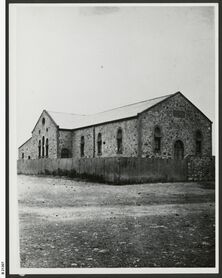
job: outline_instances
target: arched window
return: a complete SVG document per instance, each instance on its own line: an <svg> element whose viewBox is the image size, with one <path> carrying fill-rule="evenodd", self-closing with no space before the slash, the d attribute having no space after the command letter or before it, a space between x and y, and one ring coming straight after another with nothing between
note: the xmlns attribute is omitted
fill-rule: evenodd
<svg viewBox="0 0 222 278"><path fill-rule="evenodd" d="M84 155L84 149L85 143L84 136L81 136L80 149L80 153L82 158Z"/></svg>
<svg viewBox="0 0 222 278"><path fill-rule="evenodd" d="M102 153L102 137L101 133L99 133L97 139L97 149L98 155L101 155Z"/></svg>
<svg viewBox="0 0 222 278"><path fill-rule="evenodd" d="M48 137L46 140L46 157L48 157L48 147L49 149L48 141Z"/></svg>
<svg viewBox="0 0 222 278"><path fill-rule="evenodd" d="M117 152L118 154L122 154L123 150L122 141L122 136L123 138L122 134L122 130L120 127L117 132Z"/></svg>
<svg viewBox="0 0 222 278"><path fill-rule="evenodd" d="M69 156L69 150L67 148L63 148L61 151L61 158L68 158Z"/></svg>
<svg viewBox="0 0 222 278"><path fill-rule="evenodd" d="M160 152L161 150L161 131L159 127L157 127L159 126L155 127L154 132L154 151L156 152Z"/></svg>
<svg viewBox="0 0 222 278"><path fill-rule="evenodd" d="M45 118L43 116L42 121L42 125L45 125Z"/></svg>
<svg viewBox="0 0 222 278"><path fill-rule="evenodd" d="M28 159L31 159L30 155L29 157L28 155Z"/></svg>
<svg viewBox="0 0 222 278"><path fill-rule="evenodd" d="M41 155L41 140L39 140L38 149L38 156L40 159Z"/></svg>
<svg viewBox="0 0 222 278"><path fill-rule="evenodd" d="M196 133L196 155L201 155L202 151L202 134L200 130L197 130Z"/></svg>
<svg viewBox="0 0 222 278"><path fill-rule="evenodd" d="M45 143L45 139L43 135L42 140L42 157L44 157L44 153Z"/></svg>

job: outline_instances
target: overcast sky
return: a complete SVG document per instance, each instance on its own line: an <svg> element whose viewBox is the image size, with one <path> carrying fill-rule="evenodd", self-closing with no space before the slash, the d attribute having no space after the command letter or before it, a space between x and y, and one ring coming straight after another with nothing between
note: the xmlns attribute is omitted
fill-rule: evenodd
<svg viewBox="0 0 222 278"><path fill-rule="evenodd" d="M74 5L20 5L10 5L11 14L10 21L15 21L14 30L17 36L12 39L16 55L12 63L16 66L15 77L16 83L15 87L17 106L17 144L20 145L31 136L31 132L43 109L55 111L89 114L148 99L180 91L196 105L214 122L215 118L215 64L214 7L171 7L136 6L88 7L78 7Z"/></svg>

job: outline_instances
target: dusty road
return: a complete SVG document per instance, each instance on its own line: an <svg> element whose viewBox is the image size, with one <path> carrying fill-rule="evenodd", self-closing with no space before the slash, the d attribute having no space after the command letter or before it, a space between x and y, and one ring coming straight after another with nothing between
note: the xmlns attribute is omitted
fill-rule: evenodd
<svg viewBox="0 0 222 278"><path fill-rule="evenodd" d="M215 228L214 221L214 183L201 184L195 183L165 183L116 186L50 177L39 177L18 175L19 201L20 241L21 267L202 267L209 267L214 266L214 254L215 250L214 237Z"/></svg>

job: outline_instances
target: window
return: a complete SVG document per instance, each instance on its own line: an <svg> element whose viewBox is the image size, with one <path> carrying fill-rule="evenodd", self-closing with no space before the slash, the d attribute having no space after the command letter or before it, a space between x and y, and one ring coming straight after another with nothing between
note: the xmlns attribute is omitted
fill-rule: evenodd
<svg viewBox="0 0 222 278"><path fill-rule="evenodd" d="M155 127L154 132L154 151L156 152L160 152L161 148L161 131L159 127Z"/></svg>
<svg viewBox="0 0 222 278"><path fill-rule="evenodd" d="M24 153L22 153L22 159L24 159Z"/></svg>
<svg viewBox="0 0 222 278"><path fill-rule="evenodd" d="M42 140L42 157L44 157L44 151L45 139L43 135Z"/></svg>
<svg viewBox="0 0 222 278"><path fill-rule="evenodd" d="M85 143L84 136L81 136L80 149L80 153L82 158L84 155L84 149Z"/></svg>
<svg viewBox="0 0 222 278"><path fill-rule="evenodd" d="M63 148L61 151L61 158L68 158L69 156L69 150L67 148Z"/></svg>
<svg viewBox="0 0 222 278"><path fill-rule="evenodd" d="M97 149L98 155L101 155L102 153L102 137L101 133L99 133L97 139Z"/></svg>
<svg viewBox="0 0 222 278"><path fill-rule="evenodd" d="M42 125L45 125L45 118L42 118Z"/></svg>
<svg viewBox="0 0 222 278"><path fill-rule="evenodd" d="M41 134L41 130L39 130L39 134Z"/></svg>
<svg viewBox="0 0 222 278"><path fill-rule="evenodd" d="M202 134L200 130L199 130L197 131L196 132L196 155L201 155L202 151Z"/></svg>
<svg viewBox="0 0 222 278"><path fill-rule="evenodd" d="M122 130L120 127L117 132L117 152L118 154L122 154L123 150L122 141Z"/></svg>
<svg viewBox="0 0 222 278"><path fill-rule="evenodd" d="M48 146L49 148L48 141L48 137L46 140L46 157L48 157Z"/></svg>
<svg viewBox="0 0 222 278"><path fill-rule="evenodd" d="M38 149L38 156L40 159L41 155L41 140L39 140Z"/></svg>
<svg viewBox="0 0 222 278"><path fill-rule="evenodd" d="M28 156L28 160L29 159L32 157Z"/></svg>

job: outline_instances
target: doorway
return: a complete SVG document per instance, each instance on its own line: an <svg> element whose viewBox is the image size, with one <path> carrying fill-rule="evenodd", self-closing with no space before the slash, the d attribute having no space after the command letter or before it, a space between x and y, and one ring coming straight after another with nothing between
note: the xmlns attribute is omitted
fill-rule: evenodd
<svg viewBox="0 0 222 278"><path fill-rule="evenodd" d="M181 140L177 140L174 145L174 159L181 160L184 158L184 145L182 141Z"/></svg>
<svg viewBox="0 0 222 278"><path fill-rule="evenodd" d="M61 152L61 158L69 158L69 153L68 149L64 148L63 148Z"/></svg>

